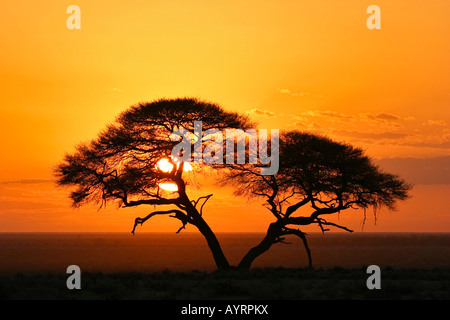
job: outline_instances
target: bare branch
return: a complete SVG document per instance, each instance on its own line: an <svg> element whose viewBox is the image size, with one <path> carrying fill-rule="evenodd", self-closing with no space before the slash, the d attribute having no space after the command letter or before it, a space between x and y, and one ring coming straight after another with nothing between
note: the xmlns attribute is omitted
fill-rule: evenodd
<svg viewBox="0 0 450 320"><path fill-rule="evenodd" d="M205 196L205 201L203 203L200 208L200 216L202 216L202 213L203 207L212 195L211 193L210 196L209 194L206 198Z"/></svg>
<svg viewBox="0 0 450 320"><path fill-rule="evenodd" d="M291 194L280 201L279 202L280 209L281 207L282 203L285 202L289 203L288 199L292 197L296 194L298 193L294 190L293 190Z"/></svg>
<svg viewBox="0 0 450 320"><path fill-rule="evenodd" d="M274 243L279 243L288 244L292 244L292 242L288 242L284 240L286 239L282 237L277 237L274 241Z"/></svg>
<svg viewBox="0 0 450 320"><path fill-rule="evenodd" d="M311 253L306 237L306 233L303 232L298 229L293 229L284 227L282 230L282 233L287 235L290 234L295 235L302 239L305 249L307 253L308 257L309 268L311 268L313 267L312 262L312 258Z"/></svg>
<svg viewBox="0 0 450 320"><path fill-rule="evenodd" d="M307 197L300 201L294 205L292 205L287 208L285 216L288 217L299 208L304 205L308 203L310 201L310 197Z"/></svg>
<svg viewBox="0 0 450 320"><path fill-rule="evenodd" d="M315 222L317 222L323 231L327 231L330 229L323 229L322 225L328 225L332 226L345 230L349 232L353 232L353 230L349 229L346 227L338 225L334 223L328 222L322 218L317 218Z"/></svg>
<svg viewBox="0 0 450 320"><path fill-rule="evenodd" d="M203 207L205 204L209 199L209 198L213 196L213 194L208 194L210 195L200 197L196 200L191 200L191 204L192 203L194 207L197 207L198 204L201 199L205 199L200 208L200 212L199 210L200 216L202 216L202 211Z"/></svg>
<svg viewBox="0 0 450 320"><path fill-rule="evenodd" d="M193 223L188 216L180 211L177 210L175 213L175 215L171 215L170 217L176 218L180 220L182 222L182 226L176 231L177 235L182 229L185 229L186 224L189 223Z"/></svg>
<svg viewBox="0 0 450 320"><path fill-rule="evenodd" d="M141 205L145 204L152 205L158 205L175 204L175 205L179 202L178 198L171 199L161 198L159 197L155 199L146 199L134 200L128 201L125 197L121 197L121 201L122 200L125 207L129 207Z"/></svg>
<svg viewBox="0 0 450 320"><path fill-rule="evenodd" d="M318 224L320 228L322 231L322 233L326 233L324 232L331 230L329 229L324 229L324 227L323 227L321 219L317 219Z"/></svg>
<svg viewBox="0 0 450 320"><path fill-rule="evenodd" d="M156 215L162 214L166 214L175 213L175 217L181 220L185 225L184 221L179 217L185 217L186 215L182 212L180 210L172 209L174 210L160 211L156 211L151 213L144 218L136 218L135 221L133 229L131 233L134 235L136 226L139 224L141 224L141 225L146 221L152 217ZM179 232L178 230L177 234Z"/></svg>

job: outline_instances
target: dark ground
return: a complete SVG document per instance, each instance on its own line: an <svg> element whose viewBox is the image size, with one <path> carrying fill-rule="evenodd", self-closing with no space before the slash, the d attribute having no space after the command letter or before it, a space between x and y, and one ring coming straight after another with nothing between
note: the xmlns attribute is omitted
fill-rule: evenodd
<svg viewBox="0 0 450 320"><path fill-rule="evenodd" d="M347 268L319 269L312 270L306 269L270 268L254 269L249 272L236 271L220 272L210 272L196 271L185 273L167 271L155 273L107 273L81 272L81 290L68 290L65 283L70 274L61 273L17 274L0 275L0 298L12 300L74 300L120 300L124 299L169 300L301 300L318 299L334 300L351 299L364 300L369 299L400 300L450 300L450 268L428 269L402 269L387 267L381 269L381 289L368 290L365 282L370 275L366 273L366 268L351 269Z"/></svg>

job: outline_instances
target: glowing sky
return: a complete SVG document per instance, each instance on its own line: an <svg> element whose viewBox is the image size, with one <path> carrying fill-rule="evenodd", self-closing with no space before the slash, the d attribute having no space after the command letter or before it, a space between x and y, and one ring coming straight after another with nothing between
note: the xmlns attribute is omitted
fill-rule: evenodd
<svg viewBox="0 0 450 320"><path fill-rule="evenodd" d="M52 167L78 143L91 139L123 110L135 103L163 97L193 96L219 103L227 109L250 113L265 128L295 128L317 132L360 146L389 170L401 173L415 184L413 198L402 204L399 212L381 216L376 227L366 225L372 231L450 231L449 210L445 202L450 190L450 65L449 61L450 39L449 1L326 1L274 1L78 1L71 3L56 1L6 1L0 7L0 133L2 149L0 160L0 231L128 231L135 217L135 211L110 209L99 212L93 207L71 210L66 190L57 190L51 181ZM219 231L264 231L269 216L258 203L247 204L245 199L235 199L226 191L215 191L205 211L213 229ZM368 30L366 7L376 3L381 9L381 30ZM81 8L81 30L68 30L66 9L72 3ZM146 231L177 231L177 222L157 218ZM358 227L362 219L359 215L350 222ZM237 216L243 209L250 213L243 219ZM347 220L342 212L341 224Z"/></svg>

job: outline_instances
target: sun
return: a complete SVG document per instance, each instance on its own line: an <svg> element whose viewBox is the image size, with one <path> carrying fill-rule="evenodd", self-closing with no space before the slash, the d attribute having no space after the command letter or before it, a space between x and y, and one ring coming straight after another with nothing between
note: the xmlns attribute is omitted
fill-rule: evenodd
<svg viewBox="0 0 450 320"><path fill-rule="evenodd" d="M157 162L156 167L163 172L170 172L173 168L174 165L170 162L168 158L162 158ZM192 171L192 167L190 163L191 162L184 162L183 169L183 171ZM178 168L179 164L179 162L177 165Z"/></svg>
<svg viewBox="0 0 450 320"><path fill-rule="evenodd" d="M156 166L160 171L165 172L167 173L172 171L174 164L171 163L168 158L163 158L157 162ZM174 191L178 191L178 188L176 184L172 182L162 182L158 184L159 187L164 190L173 192ZM188 162L184 162L183 169L183 171L192 171L192 167L190 163ZM178 162L177 167L180 166Z"/></svg>
<svg viewBox="0 0 450 320"><path fill-rule="evenodd" d="M175 183L171 182L165 182L163 183L159 183L158 186L162 189L166 191L170 191L173 192L178 191L178 187Z"/></svg>
<svg viewBox="0 0 450 320"><path fill-rule="evenodd" d="M165 158L164 158L157 162L156 167L163 172L170 172L173 168L173 164L169 162L169 159Z"/></svg>

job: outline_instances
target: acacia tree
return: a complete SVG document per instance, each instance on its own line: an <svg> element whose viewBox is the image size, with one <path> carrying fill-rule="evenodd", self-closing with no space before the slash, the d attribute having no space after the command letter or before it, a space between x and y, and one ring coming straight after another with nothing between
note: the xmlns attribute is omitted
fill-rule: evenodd
<svg viewBox="0 0 450 320"><path fill-rule="evenodd" d="M97 202L102 206L109 202L116 202L123 207L132 207L144 205L172 205L173 209L153 211L143 218L136 218L132 233L137 225L142 224L154 215L166 215L178 219L182 224L178 233L188 224L194 225L206 239L218 269L228 269L229 264L214 233L202 216L202 208L211 195L207 195L191 200L186 191L187 180L183 174L185 165L171 157L172 149L179 141L173 141L173 134L176 130L183 129L195 133L195 121L202 121L202 133L209 129L224 130L228 128L239 128L246 129L253 126L246 116L226 111L218 105L193 99L185 98L171 100L163 99L148 103L143 103L133 106L123 113L91 142L79 145L74 153L66 154L64 160L54 169L58 185L73 187L71 197L73 206L77 207L90 202ZM162 182L175 185L174 192L165 192L161 187ZM162 158L169 164L169 169L163 170L159 164ZM193 144L200 137L192 137Z"/></svg>
<svg viewBox="0 0 450 320"><path fill-rule="evenodd" d="M297 131L290 131L280 134L279 159L279 171L275 175L267 176L261 175L259 165L232 165L222 179L220 183L232 183L236 186L235 195L264 198L266 206L276 220L269 225L266 235L259 244L249 250L239 263L238 268L249 269L253 261L260 255L265 252L275 243L284 242L284 235L296 235L302 240L308 255L309 264L312 268L312 258L305 234L299 227L316 223L324 233L329 225L352 232L352 230L326 220L327 216L338 213L344 210L361 208L365 210L371 206L375 211L381 207L395 209L396 201L407 199L410 186L398 176L381 171L362 150L347 144L335 142L325 137Z"/></svg>
<svg viewBox="0 0 450 320"><path fill-rule="evenodd" d="M199 140L209 130L223 132L227 129L248 129L254 126L247 117L223 110L219 105L188 98L168 100L164 99L136 105L124 112L92 141L79 145L74 153L67 154L64 159L55 169L58 185L75 188L71 193L72 205L77 207L90 202L97 202L102 206L109 202L116 202L123 207L172 205L172 209L154 211L143 217L135 218L134 229L156 215L166 215L182 222L178 233L188 224L194 225L206 239L218 269L226 269L230 266L214 233L202 216L203 206L212 195L205 195L193 200L189 198L186 188L188 184L185 174L185 163L172 157L173 148L180 142L172 138L175 131L182 129L195 134L187 139L190 148ZM406 198L409 186L396 176L381 172L362 151L349 145L337 143L319 136L294 131L283 133L280 138L279 171L274 175L263 175L260 167L268 165L260 162L254 164L216 165L222 176L222 183L235 183L237 194L265 198L268 208L275 218L275 222L271 223L263 240L243 257L237 268L249 269L253 261L277 242L284 242L284 235L295 235L301 238L308 253L310 266L312 261L305 234L296 227L316 223L325 232L324 226L333 226L351 231L345 227L326 221L325 216L348 209L386 206L394 209L395 202ZM162 183L169 183L176 187L170 193L162 190ZM299 209L307 207L312 211L307 215L301 215ZM200 133L195 121L202 121ZM161 160L165 160L168 167L162 169ZM264 144L271 148L271 140ZM208 142L202 146L202 151L206 149ZM224 139L223 148L228 143Z"/></svg>

